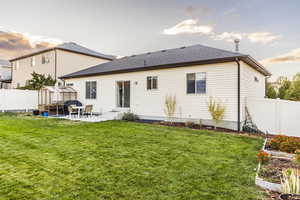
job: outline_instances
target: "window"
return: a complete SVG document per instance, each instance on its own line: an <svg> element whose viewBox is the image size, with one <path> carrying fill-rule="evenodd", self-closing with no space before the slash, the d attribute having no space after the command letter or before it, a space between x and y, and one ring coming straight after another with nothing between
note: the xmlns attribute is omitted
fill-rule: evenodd
<svg viewBox="0 0 300 200"><path fill-rule="evenodd" d="M35 66L36 62L35 56L34 55L31 59L31 65L32 67Z"/></svg>
<svg viewBox="0 0 300 200"><path fill-rule="evenodd" d="M147 78L147 90L157 89L158 87L158 77L156 76L150 76L148 77Z"/></svg>
<svg viewBox="0 0 300 200"><path fill-rule="evenodd" d="M97 89L97 85L96 83L98 82L94 81L89 81L87 82L86 83L86 99L96 99Z"/></svg>
<svg viewBox="0 0 300 200"><path fill-rule="evenodd" d="M72 83L67 83L66 86L71 87L75 85Z"/></svg>
<svg viewBox="0 0 300 200"><path fill-rule="evenodd" d="M201 72L199 73L188 73L187 76L187 93L190 94L202 94L206 93L206 74L205 72Z"/></svg>
<svg viewBox="0 0 300 200"><path fill-rule="evenodd" d="M48 55L43 55L42 58L42 64L46 64L50 62L50 57L49 59Z"/></svg>
<svg viewBox="0 0 300 200"><path fill-rule="evenodd" d="M255 82L259 82L259 80L255 75L254 80Z"/></svg>

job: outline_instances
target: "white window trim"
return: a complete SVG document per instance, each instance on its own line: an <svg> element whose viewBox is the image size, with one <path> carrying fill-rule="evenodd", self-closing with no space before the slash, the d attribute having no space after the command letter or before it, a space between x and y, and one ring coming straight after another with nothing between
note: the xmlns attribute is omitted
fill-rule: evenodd
<svg viewBox="0 0 300 200"><path fill-rule="evenodd" d="M186 92L187 95L193 95L191 96L196 95L207 95L208 91L207 84L207 72L187 72L185 76ZM205 93L198 93L196 92L197 90L197 81L196 76L197 78L196 74L199 73L205 73L205 84L206 82L205 87ZM195 89L195 93L188 93L187 90L188 85L187 84L187 74L195 74Z"/></svg>
<svg viewBox="0 0 300 200"><path fill-rule="evenodd" d="M152 91L155 90L153 91L158 90L158 76L148 76L146 78L146 87L147 91ZM154 86L153 78L156 77L157 83L157 88L153 88ZM150 89L148 89L148 78L150 77L151 78L151 82Z"/></svg>
<svg viewBox="0 0 300 200"><path fill-rule="evenodd" d="M89 81L85 81L85 99L88 100L97 100L98 96L98 90L97 81L93 80ZM96 84L96 98L87 98L86 91L87 87L87 83L89 82L92 83L90 82L95 82Z"/></svg>
<svg viewBox="0 0 300 200"><path fill-rule="evenodd" d="M31 58L31 67L37 66L36 65L36 57L34 56L32 57Z"/></svg>

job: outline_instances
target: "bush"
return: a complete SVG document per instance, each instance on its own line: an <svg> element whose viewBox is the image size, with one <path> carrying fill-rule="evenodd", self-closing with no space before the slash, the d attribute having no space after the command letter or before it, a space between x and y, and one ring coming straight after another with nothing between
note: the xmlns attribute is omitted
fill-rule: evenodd
<svg viewBox="0 0 300 200"><path fill-rule="evenodd" d="M208 110L211 115L212 119L215 123L217 126L221 121L222 123L225 113L226 109L225 105L222 104L222 102L219 102L215 100L211 97L209 99L208 106ZM216 129L216 126L215 127Z"/></svg>
<svg viewBox="0 0 300 200"><path fill-rule="evenodd" d="M190 128L194 128L196 124L194 122L190 121L186 121L185 124L185 126Z"/></svg>
<svg viewBox="0 0 300 200"><path fill-rule="evenodd" d="M295 151L294 161L296 164L300 164L300 150L299 149Z"/></svg>
<svg viewBox="0 0 300 200"><path fill-rule="evenodd" d="M298 149L300 149L300 139L295 137L291 137L282 135L277 135L279 136L276 136L270 140L269 145L272 149L281 151L289 153L296 153L294 152Z"/></svg>
<svg viewBox="0 0 300 200"><path fill-rule="evenodd" d="M271 154L269 154L266 152L262 150L261 149L257 155L257 158L259 162L263 163L267 163L271 158Z"/></svg>
<svg viewBox="0 0 300 200"><path fill-rule="evenodd" d="M123 117L122 115L122 120L131 121L135 121L139 120L139 119L138 115L137 115L133 113L127 112L129 113L124 113Z"/></svg>

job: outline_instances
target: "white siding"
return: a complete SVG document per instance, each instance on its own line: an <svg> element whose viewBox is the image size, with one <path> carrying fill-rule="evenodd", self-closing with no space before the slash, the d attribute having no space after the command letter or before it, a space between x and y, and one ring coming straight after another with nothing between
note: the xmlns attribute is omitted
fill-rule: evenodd
<svg viewBox="0 0 300 200"><path fill-rule="evenodd" d="M245 118L245 108L247 101L247 99L251 98L264 99L265 95L265 76L259 72L255 70L247 64L241 61L241 111L241 119L244 120ZM256 82L255 78L256 79L258 80Z"/></svg>
<svg viewBox="0 0 300 200"><path fill-rule="evenodd" d="M79 100L84 104L94 104L94 112L105 112L110 111L116 108L116 81L127 80L131 80L131 111L139 115L161 117L165 117L164 110L164 101L166 95L176 95L178 104L176 117L199 119L211 119L211 118L207 110L207 101L210 95L211 96L220 100L223 101L226 106L225 120L230 121L237 121L237 64L234 62L227 63L204 65L148 71L127 73L71 79L67 79L66 82L74 84L74 88L78 91ZM186 74L195 72L207 72L207 94L203 95L199 94L186 94ZM85 81L92 81L97 80L97 100L89 100L85 99ZM147 91L146 86L146 76L158 76L158 90Z"/></svg>

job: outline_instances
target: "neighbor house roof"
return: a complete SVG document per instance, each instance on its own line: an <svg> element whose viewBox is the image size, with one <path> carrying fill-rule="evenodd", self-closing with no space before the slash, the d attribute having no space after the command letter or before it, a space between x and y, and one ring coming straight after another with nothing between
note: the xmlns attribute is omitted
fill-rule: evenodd
<svg viewBox="0 0 300 200"><path fill-rule="evenodd" d="M10 62L9 61L0 59L0 66L10 66Z"/></svg>
<svg viewBox="0 0 300 200"><path fill-rule="evenodd" d="M106 74L120 73L138 71L150 70L167 68L189 66L191 65L202 64L218 63L234 61L238 58L238 59L242 60L266 76L271 75L266 69L251 57L247 55L215 48L205 46L201 45L193 45L195 46L184 47L172 49L164 50L126 57L114 60L110 62L105 63L63 76L62 78L66 79L70 78L90 76Z"/></svg>
<svg viewBox="0 0 300 200"><path fill-rule="evenodd" d="M53 50L57 49L71 52L85 55L99 58L103 58L108 60L112 60L115 59L115 56L103 54L87 48L72 42L68 42L70 43L65 43L49 48L42 49L29 54L28 54L18 57L12 59L9 61L14 61L25 58L29 57L42 53Z"/></svg>

